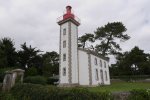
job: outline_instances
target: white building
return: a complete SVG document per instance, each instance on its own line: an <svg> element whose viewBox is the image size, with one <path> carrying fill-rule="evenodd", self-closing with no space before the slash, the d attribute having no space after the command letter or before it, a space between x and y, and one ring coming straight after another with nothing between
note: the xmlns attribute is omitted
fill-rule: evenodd
<svg viewBox="0 0 150 100"><path fill-rule="evenodd" d="M62 86L72 86L76 85L91 86L96 86L101 84L105 85L109 85L110 83L109 70L108 63L109 59L100 55L99 55L92 51L84 49L78 48L78 26L80 25L80 21L79 20L71 11L72 6L67 6L66 8L66 12L63 16L58 19L58 23L60 26L60 57L59 76L59 85Z"/></svg>

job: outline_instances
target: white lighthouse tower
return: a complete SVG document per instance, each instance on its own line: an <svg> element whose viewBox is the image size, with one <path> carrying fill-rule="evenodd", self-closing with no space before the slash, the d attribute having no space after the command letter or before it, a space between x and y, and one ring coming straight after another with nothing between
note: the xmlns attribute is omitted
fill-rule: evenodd
<svg viewBox="0 0 150 100"><path fill-rule="evenodd" d="M71 6L67 6L66 8L66 12L63 16L58 19L58 23L60 26L60 47L59 45L60 53L60 58L59 75L59 81L60 81L59 85L65 86L66 85L78 85L79 83L79 76L78 59L78 54L77 45L78 31L78 27L80 24L79 20L75 16L71 11L72 7Z"/></svg>

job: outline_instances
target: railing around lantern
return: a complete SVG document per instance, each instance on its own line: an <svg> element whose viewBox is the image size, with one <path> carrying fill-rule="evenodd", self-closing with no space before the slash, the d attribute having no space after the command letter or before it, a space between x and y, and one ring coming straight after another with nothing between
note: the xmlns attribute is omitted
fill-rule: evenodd
<svg viewBox="0 0 150 100"><path fill-rule="evenodd" d="M57 18L56 21L57 22L58 22L63 20L63 16L61 16ZM76 15L74 18L77 22L81 23L81 21Z"/></svg>

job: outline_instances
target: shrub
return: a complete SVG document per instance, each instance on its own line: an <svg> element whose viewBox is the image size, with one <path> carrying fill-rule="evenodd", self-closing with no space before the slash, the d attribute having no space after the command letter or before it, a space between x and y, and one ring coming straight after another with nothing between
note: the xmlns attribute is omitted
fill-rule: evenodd
<svg viewBox="0 0 150 100"><path fill-rule="evenodd" d="M30 67L32 68L28 68L25 73L25 76L36 76L38 73L36 68L34 67Z"/></svg>
<svg viewBox="0 0 150 100"><path fill-rule="evenodd" d="M58 82L58 79L51 78L47 78L47 84L54 85L54 82Z"/></svg>
<svg viewBox="0 0 150 100"><path fill-rule="evenodd" d="M45 86L37 84L19 84L15 86L14 86L11 91L11 92L16 99L19 100L112 100L111 95L109 92L101 92L97 93L91 92L84 88L60 88L53 86Z"/></svg>
<svg viewBox="0 0 150 100"><path fill-rule="evenodd" d="M5 92L0 92L0 100L16 100L12 95L12 94Z"/></svg>
<svg viewBox="0 0 150 100"><path fill-rule="evenodd" d="M150 100L150 90L149 89L145 90L147 89L135 89L129 92L131 93L128 99L129 100Z"/></svg>
<svg viewBox="0 0 150 100"><path fill-rule="evenodd" d="M26 83L40 84L44 84L42 85L46 84L47 81L45 77L41 76L29 76L25 78L24 81Z"/></svg>

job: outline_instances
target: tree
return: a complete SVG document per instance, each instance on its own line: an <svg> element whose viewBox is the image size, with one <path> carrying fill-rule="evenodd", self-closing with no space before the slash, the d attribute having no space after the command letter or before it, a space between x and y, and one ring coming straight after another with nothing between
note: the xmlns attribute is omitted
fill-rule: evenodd
<svg viewBox="0 0 150 100"><path fill-rule="evenodd" d="M0 63L1 67L12 67L16 66L17 57L17 53L16 53L13 41L9 38L2 38L0 41Z"/></svg>
<svg viewBox="0 0 150 100"><path fill-rule="evenodd" d="M43 55L43 66L42 71L43 69L43 74L46 76L52 76L53 74L57 75L56 74L58 75L59 71L59 54L57 52L53 51L51 52L47 52L44 54Z"/></svg>
<svg viewBox="0 0 150 100"><path fill-rule="evenodd" d="M85 33L87 34L81 36L81 37L78 38L79 43L78 46L83 48L84 49L87 41L94 42L94 35L89 33Z"/></svg>
<svg viewBox="0 0 150 100"><path fill-rule="evenodd" d="M95 35L95 39L101 42L95 46L95 48L98 53L100 53L105 56L109 54L117 54L121 49L120 45L116 42L116 40L120 40L125 41L129 39L130 37L126 34L123 33L127 30L125 26L120 22L114 22L112 23L108 23L107 25L100 27L99 26L95 32L94 31Z"/></svg>
<svg viewBox="0 0 150 100"><path fill-rule="evenodd" d="M141 50L136 46L129 52L125 52L121 54L118 54L116 58L117 60L116 64L112 66L115 68L111 68L112 70L113 71L117 69L118 71L118 75L136 75L149 74L150 70L149 70L150 68L149 63L150 65L149 61L149 57L147 53L146 55L143 50Z"/></svg>
<svg viewBox="0 0 150 100"><path fill-rule="evenodd" d="M22 69L28 69L26 68L33 67L40 68L41 65L42 67L42 58L40 54L37 53L42 52L40 50L36 50L36 48L32 48L31 45L28 47L27 48L26 43L25 43L21 45L22 50L19 51L18 54L19 59L18 59L20 67L24 68Z"/></svg>

